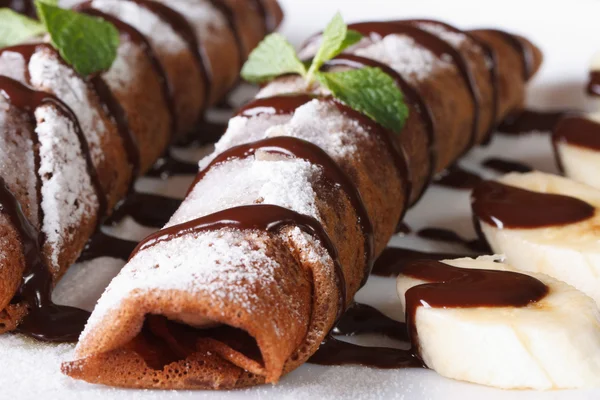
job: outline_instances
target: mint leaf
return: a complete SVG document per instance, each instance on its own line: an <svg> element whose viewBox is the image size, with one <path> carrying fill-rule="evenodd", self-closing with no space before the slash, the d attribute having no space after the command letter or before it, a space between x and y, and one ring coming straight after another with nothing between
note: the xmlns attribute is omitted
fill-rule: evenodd
<svg viewBox="0 0 600 400"><path fill-rule="evenodd" d="M293 46L280 34L274 33L269 35L261 41L257 48L253 50L248 59L242 68L241 75L246 81L254 83L260 83L268 81L277 76L290 73L296 73L304 76L306 73L306 69L303 63L299 59Z"/></svg>
<svg viewBox="0 0 600 400"><path fill-rule="evenodd" d="M51 4L46 0L36 0L37 11L51 38L52 43L66 62L73 66L78 73L85 76L109 69L116 58L120 39L118 30L111 24L99 18L89 16L72 11L63 9Z"/></svg>
<svg viewBox="0 0 600 400"><path fill-rule="evenodd" d="M32 37L43 34L47 31L46 30L43 24L33 19L31 19L8 8L0 8L0 47L5 47L14 45L22 42Z"/></svg>
<svg viewBox="0 0 600 400"><path fill-rule="evenodd" d="M308 73L309 81L311 80L314 75L321 67L324 63L333 58L342 52L348 47L356 43L362 38L361 34L355 31L348 31L347 27L340 13L338 12L325 29L322 35L321 44L314 58Z"/></svg>
<svg viewBox="0 0 600 400"><path fill-rule="evenodd" d="M386 128L398 133L402 130L408 116L409 111L404 101L404 96L393 79L379 68L367 67L365 68L340 72L324 73L319 73L315 76L319 82L330 90L334 96L350 107L366 115Z"/></svg>

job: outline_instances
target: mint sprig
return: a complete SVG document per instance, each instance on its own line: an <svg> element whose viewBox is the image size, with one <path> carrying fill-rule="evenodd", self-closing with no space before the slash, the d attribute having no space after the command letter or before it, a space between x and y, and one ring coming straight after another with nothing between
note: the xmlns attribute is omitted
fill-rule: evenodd
<svg viewBox="0 0 600 400"><path fill-rule="evenodd" d="M0 9L0 47L13 45L35 36L48 33L52 44L58 51L62 58L74 68L79 74L86 76L108 70L116 58L120 41L119 32L112 24L100 18L90 16L70 10L59 8L57 0L36 0L35 3L40 22L26 17L6 9ZM10 35L3 35L5 29L10 30Z"/></svg>
<svg viewBox="0 0 600 400"><path fill-rule="evenodd" d="M41 23L7 8L2 8L0 11L0 47L5 47L20 43L30 38L44 34L46 31L45 26Z"/></svg>
<svg viewBox="0 0 600 400"><path fill-rule="evenodd" d="M366 115L386 128L398 133L402 130L408 116L409 111L404 101L404 96L393 79L380 69L370 67L339 72L324 72L320 70L326 62L334 58L346 49L360 41L363 36L359 33L349 29L338 12L323 32L320 46L309 66L304 65L289 42L279 34L268 35L251 54L242 71L242 77L249 82L258 83L267 82L281 75L292 73L302 76L306 81L307 87L316 82L330 91L333 96L355 110Z"/></svg>

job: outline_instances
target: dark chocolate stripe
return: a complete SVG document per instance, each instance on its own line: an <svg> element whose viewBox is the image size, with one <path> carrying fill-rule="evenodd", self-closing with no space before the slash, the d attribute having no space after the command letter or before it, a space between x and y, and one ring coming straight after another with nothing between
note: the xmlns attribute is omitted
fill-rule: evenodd
<svg viewBox="0 0 600 400"><path fill-rule="evenodd" d="M322 167L323 175L333 186L339 186L347 196L358 217L361 228L365 241L365 278L361 285L365 283L370 273L374 260L374 245L373 228L368 213L358 189L349 177L327 153L316 145L303 139L287 136L279 136L236 146L229 149L220 154L204 169L197 176L195 182L191 185L190 191L214 166L232 159L240 159L250 157L260 150L270 153L280 154L306 160L313 164Z"/></svg>
<svg viewBox="0 0 600 400"><path fill-rule="evenodd" d="M410 199L411 182L407 162L407 157L403 149L400 148L392 136L392 132L384 128L376 122L363 114L345 105L339 101L331 97L321 96L316 96L305 94L291 94L257 99L243 107L238 113L238 115L247 116L253 116L263 114L280 115L293 114L298 107L314 99L334 105L340 112L360 125L367 133L377 136L388 150L393 161L397 171L400 176L404 191L404 202L403 213L406 213L408 203Z"/></svg>
<svg viewBox="0 0 600 400"><path fill-rule="evenodd" d="M419 114L424 124L428 137L428 142L429 164L430 162L428 181L432 180L437 161L437 157L435 143L436 138L434 122L430 108L425 102L419 92L411 85L397 72L387 65L372 59L350 54L342 54L326 63L325 67L345 66L357 69L365 67L374 67L379 68L393 79L401 90L405 98ZM417 202L428 187L426 183L411 205ZM410 201L411 193L407 195L407 201ZM404 162L409 166L408 159ZM408 175L410 180L410 173Z"/></svg>
<svg viewBox="0 0 600 400"><path fill-rule="evenodd" d="M131 259L139 252L152 247L162 242L169 241L186 235L229 228L243 230L258 230L270 232L276 232L287 226L296 226L319 241L329 254L334 264L339 294L338 319L345 309L346 297L346 282L336 247L319 222L313 218L279 206L262 204L255 204L231 208L177 225L169 227L149 236L141 242L131 255Z"/></svg>
<svg viewBox="0 0 600 400"><path fill-rule="evenodd" d="M195 58L202 78L205 84L205 88L204 104L208 104L208 100L212 90L212 72L210 68L210 63L206 60L194 29L183 15L163 4L150 0L127 0L137 4L145 8L153 13L165 23L170 26L172 30L184 40L189 50Z"/></svg>
<svg viewBox="0 0 600 400"><path fill-rule="evenodd" d="M450 57L452 62L463 79L473 101L474 111L472 131L471 138L465 151L469 149L476 142L478 127L480 102L478 90L469 66L461 53L445 41L430 33L424 30L409 24L405 21L394 21L390 22L369 22L353 24L349 25L349 29L356 30L364 35L370 35L375 34L383 37L394 34L405 35L413 39L416 43L432 52L440 59Z"/></svg>
<svg viewBox="0 0 600 400"><path fill-rule="evenodd" d="M208 0L214 8L218 10L226 19L228 26L234 37L236 44L240 61L239 69L241 70L246 57L246 51L250 51L252 49L246 49L241 38L239 30L236 23L234 11L222 0Z"/></svg>
<svg viewBox="0 0 600 400"><path fill-rule="evenodd" d="M522 61L523 75L524 81L528 81L533 75L534 71L534 56L531 48L523 43L523 41L514 35L504 31L496 29L486 29L481 32L492 32L501 36L503 40L516 50L520 56Z"/></svg>
<svg viewBox="0 0 600 400"><path fill-rule="evenodd" d="M17 231L22 242L26 265L21 284L14 300L25 302L30 311L18 327L19 331L39 339L49 341L75 341L83 328L89 315L87 312L74 308L54 305L51 299L53 279L42 252L45 237L24 216L20 205L14 196L2 181L0 199L3 212L7 213ZM27 113L31 121L35 125L35 110L44 105L52 105L71 122L78 137L82 152L85 158L88 172L98 198L99 207L97 220L106 212L106 197L103 191L90 156L86 141L75 115L66 105L54 96L44 92L36 91L10 78L0 76L0 93L15 107ZM43 224L43 211L41 205L41 194L38 192L38 205L40 212L40 224ZM41 187L39 174L37 187ZM37 140L35 130L31 130Z"/></svg>

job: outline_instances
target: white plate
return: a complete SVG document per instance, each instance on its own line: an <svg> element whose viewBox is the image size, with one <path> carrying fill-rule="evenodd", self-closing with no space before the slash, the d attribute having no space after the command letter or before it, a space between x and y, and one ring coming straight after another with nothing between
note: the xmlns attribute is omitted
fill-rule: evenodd
<svg viewBox="0 0 600 400"><path fill-rule="evenodd" d="M256 399L260 398L369 399L374 398L427 399L563 399L600 398L600 391L524 392L504 391L448 380L431 371L419 370L379 370L360 367L327 367L305 365L284 378L278 385L228 392L169 392L122 390L90 385L62 376L59 371L59 361L68 358L73 348L69 345L52 346L33 342L13 335L0 336L0 360L4 368L0 372L0 398L31 399L115 399L119 398L150 399ZM522 34L531 39L543 49L546 61L542 70L535 78L529 90L528 104L539 107L560 107L579 108L588 107L583 91L589 60L597 49L600 26L597 21L600 11L600 2L577 0L556 2L523 0L481 1L454 0L422 1L364 0L282 0L287 15L282 31L296 44L323 27L335 12L340 9L347 21L425 17L441 19L462 27L497 27ZM467 237L474 237L467 192L432 187L418 206L408 213L407 222L414 228L430 226L450 228ZM122 266L121 262L104 258L71 269L56 293L57 300L90 308L109 280ZM521 138L497 137L491 147L473 150L461 164L478 171L481 159L494 154L521 160L543 171L555 172L547 135ZM373 277L357 297L359 301L371 304L393 318L401 318L400 307L394 291L394 279ZM461 251L452 245L429 242L411 236L394 238L391 243L425 250ZM166 184L146 180L139 185L176 196L182 194L189 180L179 178L177 182ZM128 220L117 232L120 236L139 238L148 232ZM389 340L375 336L360 338L359 343L387 346L395 345Z"/></svg>

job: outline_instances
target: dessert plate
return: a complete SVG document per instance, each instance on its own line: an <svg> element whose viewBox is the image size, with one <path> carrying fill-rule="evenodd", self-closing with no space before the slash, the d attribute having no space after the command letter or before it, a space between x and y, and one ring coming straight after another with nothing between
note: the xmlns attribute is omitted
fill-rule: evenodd
<svg viewBox="0 0 600 400"><path fill-rule="evenodd" d="M297 45L312 33L321 29L339 9L347 22L373 19L432 18L443 20L463 28L496 27L526 36L542 48L545 56L543 68L528 87L528 106L538 108L589 109L593 105L585 99L584 89L590 59L597 49L593 39L600 33L596 18L600 11L600 3L594 1L574 0L567 4L563 1L531 1L475 2L471 0L402 2L392 2L388 0L303 0L281 0L287 16L281 31ZM5 364L0 379L3 398L34 399L52 397L63 399L111 399L121 398L144 399L246 399L271 398L368 399L375 398L422 399L479 398L496 399L579 399L600 397L600 390L548 392L504 391L445 379L430 370L380 370L357 366L329 367L307 364L283 378L278 385L227 392L169 392L124 390L92 385L70 379L60 373L60 361L69 358L73 345L51 345L34 342L16 335L0 336L0 353ZM475 238L471 220L469 191L432 185L418 205L409 212L405 221L414 233L428 227L449 229L468 239ZM491 145L473 150L459 165L484 177L495 177L493 170L480 167L483 161L494 156L523 162L543 172L556 172L548 133L539 133L519 137L496 135ZM123 265L122 261L103 258L72 267L55 292L56 302L91 309L107 284ZM367 285L357 294L357 300L375 307L392 318L402 319L402 313L393 278L372 277ZM466 251L462 245L422 239L411 233L396 235L390 244L419 250L462 254ZM192 177L177 177L164 181L142 178L136 186L141 191L150 191L174 197L183 197ZM152 231L126 219L109 233L125 238L139 240ZM399 343L381 336L367 335L349 339L356 343L373 346L398 347ZM242 87L234 93L232 102L239 105L252 96L254 89ZM211 149L201 148L194 151L181 152L180 157L196 161ZM217 110L208 114L211 119L227 120L228 115Z"/></svg>

